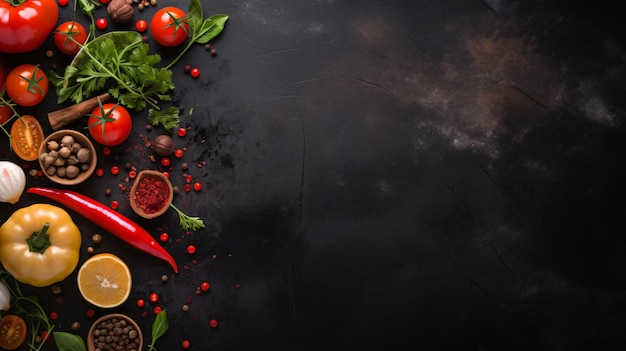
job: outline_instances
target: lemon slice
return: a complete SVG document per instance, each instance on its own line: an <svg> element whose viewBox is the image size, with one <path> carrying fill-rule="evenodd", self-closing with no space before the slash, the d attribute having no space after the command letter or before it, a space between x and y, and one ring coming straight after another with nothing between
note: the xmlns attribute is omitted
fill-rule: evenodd
<svg viewBox="0 0 626 351"><path fill-rule="evenodd" d="M129 297L132 285L132 278L130 270L123 260L116 256L110 253L102 253L93 256L85 261L78 271L77 282L80 293L88 302L98 307L105 308L112 308L121 305Z"/></svg>

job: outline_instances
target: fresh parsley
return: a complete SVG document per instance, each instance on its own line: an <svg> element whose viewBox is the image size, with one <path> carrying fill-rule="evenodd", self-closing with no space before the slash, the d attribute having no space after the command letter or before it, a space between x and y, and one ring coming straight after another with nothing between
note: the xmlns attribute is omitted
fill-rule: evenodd
<svg viewBox="0 0 626 351"><path fill-rule="evenodd" d="M171 132L171 131L179 126L180 122L179 110L176 106L171 106L163 110L158 110L153 108L149 109L148 114L148 120L152 125L157 126L161 125L167 132Z"/></svg>
<svg viewBox="0 0 626 351"><path fill-rule="evenodd" d="M158 54L148 54L148 44L144 43L141 34L135 31L114 31L102 35L90 41L82 47L62 76L53 72L49 77L55 87L59 103L69 100L78 103L107 89L111 96L117 99L118 103L130 109L141 110L149 106L158 110L159 101L171 101L171 90L175 88L172 79L172 71L167 68L157 68L156 65L162 60Z"/></svg>

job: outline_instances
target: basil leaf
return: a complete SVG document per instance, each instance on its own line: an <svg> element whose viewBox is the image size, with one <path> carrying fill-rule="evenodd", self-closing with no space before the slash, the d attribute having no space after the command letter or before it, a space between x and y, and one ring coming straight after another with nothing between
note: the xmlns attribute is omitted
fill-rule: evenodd
<svg viewBox="0 0 626 351"><path fill-rule="evenodd" d="M155 319L152 325L152 344L154 345L155 341L166 333L169 327L166 310L164 309L156 315Z"/></svg>
<svg viewBox="0 0 626 351"><path fill-rule="evenodd" d="M56 332L56 331L52 333L56 345L60 351L86 351L87 349L85 344L82 338L75 334L64 332Z"/></svg>
<svg viewBox="0 0 626 351"><path fill-rule="evenodd" d="M187 22L191 28L193 34L199 29L202 24L203 18L203 10L201 4L199 0L191 0L189 6L187 13Z"/></svg>
<svg viewBox="0 0 626 351"><path fill-rule="evenodd" d="M229 16L224 14L216 14L204 20L199 30L194 33L194 42L204 44L214 38L222 32L225 26L226 21L229 19Z"/></svg>

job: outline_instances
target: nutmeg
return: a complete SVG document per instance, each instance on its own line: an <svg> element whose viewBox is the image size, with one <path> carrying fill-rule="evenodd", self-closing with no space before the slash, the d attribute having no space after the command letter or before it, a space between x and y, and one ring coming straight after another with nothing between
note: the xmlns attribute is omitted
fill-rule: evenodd
<svg viewBox="0 0 626 351"><path fill-rule="evenodd" d="M118 24L127 24L131 22L133 18L134 13L134 9L132 5L133 0L112 0L107 6L107 11L110 17L112 22Z"/></svg>
<svg viewBox="0 0 626 351"><path fill-rule="evenodd" d="M176 145L172 138L168 135L161 135L156 137L152 143L152 148L157 155L162 156L169 156L173 154L175 150Z"/></svg>

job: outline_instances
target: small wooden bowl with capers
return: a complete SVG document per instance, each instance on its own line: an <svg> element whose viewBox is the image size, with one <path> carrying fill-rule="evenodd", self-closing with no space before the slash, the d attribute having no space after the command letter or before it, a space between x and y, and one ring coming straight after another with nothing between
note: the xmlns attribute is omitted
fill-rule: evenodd
<svg viewBox="0 0 626 351"><path fill-rule="evenodd" d="M89 329L87 339L87 347L89 351L94 351L98 350L105 351L111 350L112 351L122 350L127 351L141 351L143 346L143 336L141 330L136 322L131 318L123 314L116 313L103 316L96 320Z"/></svg>
<svg viewBox="0 0 626 351"><path fill-rule="evenodd" d="M64 129L55 132L49 135L43 142L40 149L39 163L44 174L51 180L56 183L63 185L75 185L81 183L91 176L96 167L97 159L96 151L93 144L86 135L74 130Z"/></svg>

